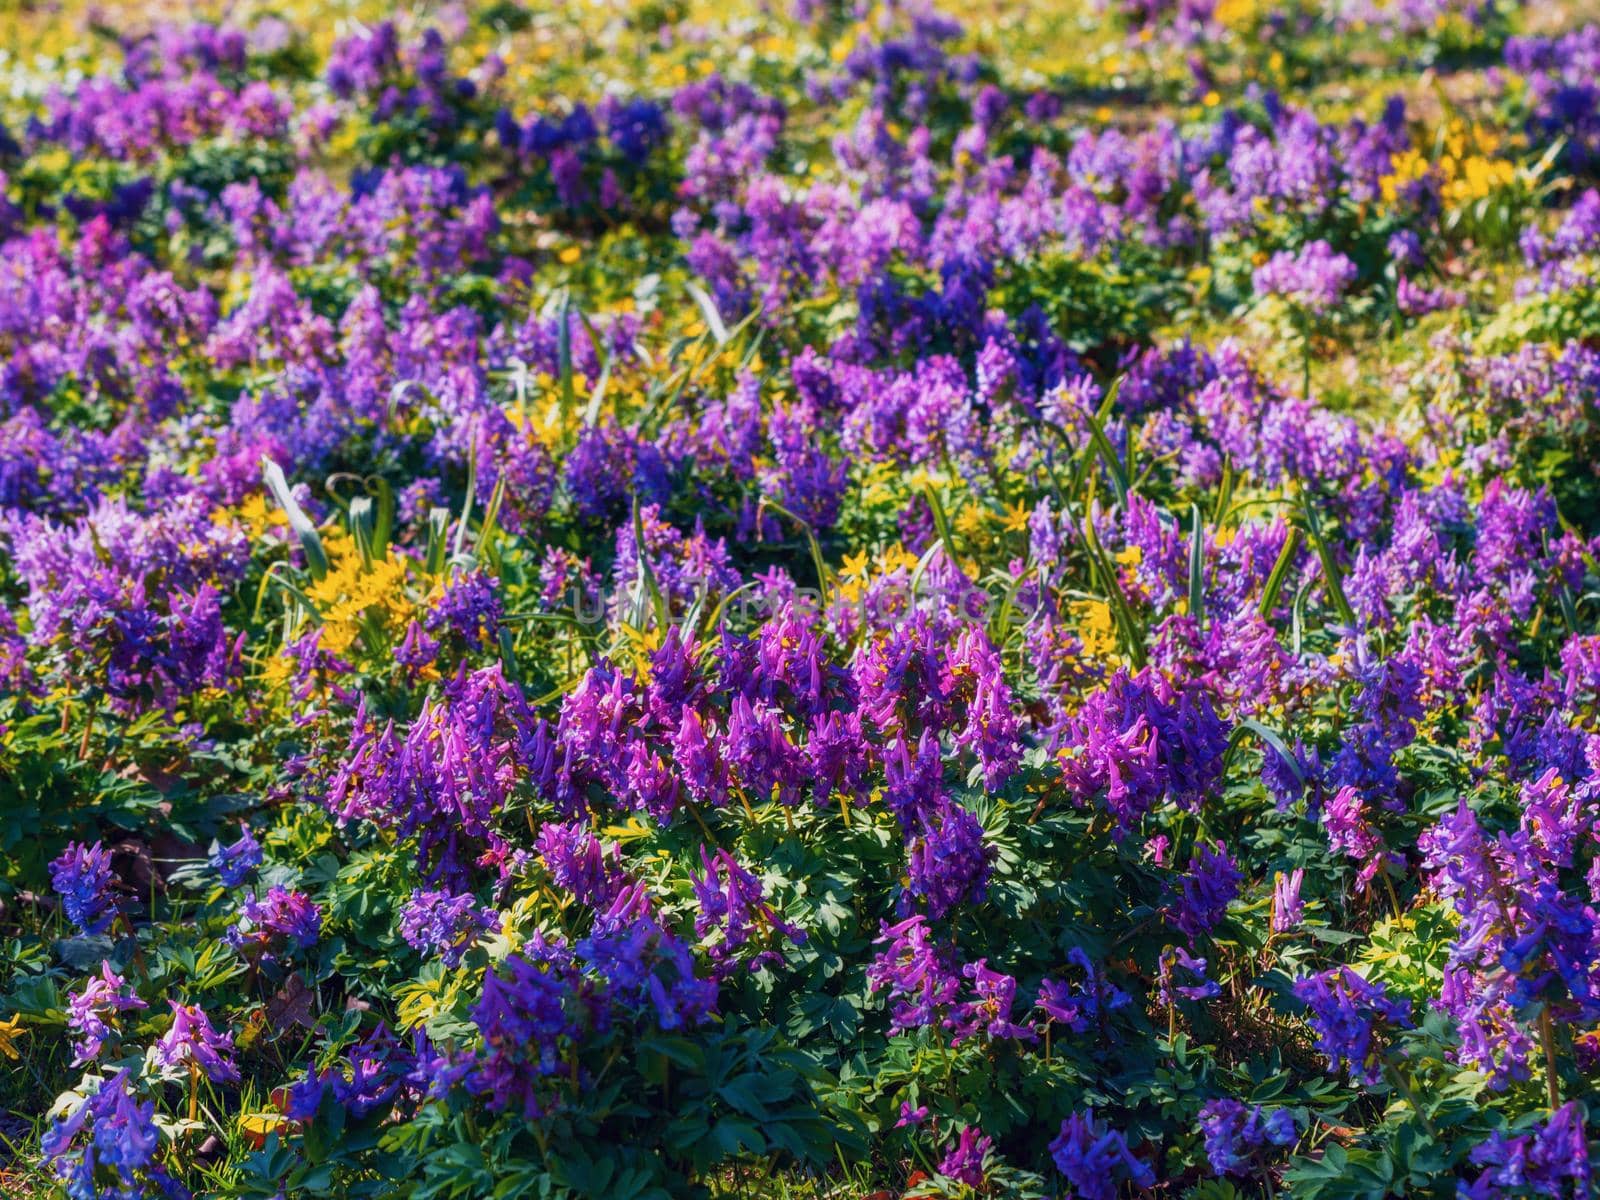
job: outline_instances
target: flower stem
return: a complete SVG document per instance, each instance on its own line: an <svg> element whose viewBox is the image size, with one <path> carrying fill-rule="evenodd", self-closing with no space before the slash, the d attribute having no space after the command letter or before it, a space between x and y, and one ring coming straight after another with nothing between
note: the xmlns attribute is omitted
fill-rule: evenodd
<svg viewBox="0 0 1600 1200"><path fill-rule="evenodd" d="M1437 1132L1431 1120L1422 1108L1418 1098L1409 1081L1401 1070L1392 1062L1386 1062L1383 1069L1393 1085L1403 1094L1428 1133L1432 1137L1437 1137Z"/></svg>
<svg viewBox="0 0 1600 1200"><path fill-rule="evenodd" d="M1547 1003L1542 1010L1539 1019L1540 1035L1545 1058L1547 1081L1547 1096L1549 1109L1552 1113L1561 1106L1560 1086L1557 1065L1554 1028L1549 1005Z"/></svg>
<svg viewBox="0 0 1600 1200"><path fill-rule="evenodd" d="M1396 920L1401 920L1403 912L1392 880L1386 870L1382 870L1381 874L1391 903Z"/></svg>

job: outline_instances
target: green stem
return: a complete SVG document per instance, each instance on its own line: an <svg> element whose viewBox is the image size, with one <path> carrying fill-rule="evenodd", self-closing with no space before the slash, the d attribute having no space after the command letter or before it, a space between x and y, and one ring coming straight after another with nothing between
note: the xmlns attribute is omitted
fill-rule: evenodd
<svg viewBox="0 0 1600 1200"><path fill-rule="evenodd" d="M1384 1070L1391 1082L1405 1097L1430 1137L1437 1137L1437 1132L1431 1120L1423 1110L1419 1100L1408 1079L1393 1062L1385 1062Z"/></svg>
<svg viewBox="0 0 1600 1200"><path fill-rule="evenodd" d="M1381 873L1393 910L1396 921L1400 920L1404 914L1392 881L1386 869Z"/></svg>

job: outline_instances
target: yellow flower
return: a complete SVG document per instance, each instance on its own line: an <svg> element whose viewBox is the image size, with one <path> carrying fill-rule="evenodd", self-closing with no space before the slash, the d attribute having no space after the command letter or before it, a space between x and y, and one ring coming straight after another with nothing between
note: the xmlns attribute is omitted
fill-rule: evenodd
<svg viewBox="0 0 1600 1200"><path fill-rule="evenodd" d="M977 538L982 531L984 522L984 514L983 510L975 506L964 507L957 515L955 522L955 531L965 538Z"/></svg>
<svg viewBox="0 0 1600 1200"><path fill-rule="evenodd" d="M1004 532L1013 533L1026 531L1032 512L1019 500L1013 507L1008 510L1004 518L1003 526Z"/></svg>
<svg viewBox="0 0 1600 1200"><path fill-rule="evenodd" d="M1408 185L1425 178L1431 167L1422 155L1414 150L1407 150L1391 156L1390 173L1381 178L1380 187L1385 203L1396 204L1400 191Z"/></svg>
<svg viewBox="0 0 1600 1200"><path fill-rule="evenodd" d="M1514 183L1516 171L1509 162L1474 155L1461 162L1459 175L1445 184L1444 199L1449 206L1458 207L1472 203Z"/></svg>
<svg viewBox="0 0 1600 1200"><path fill-rule="evenodd" d="M1253 23L1256 15L1256 0L1221 0L1214 10L1214 18L1217 23L1225 28L1238 29Z"/></svg>
<svg viewBox="0 0 1600 1200"><path fill-rule="evenodd" d="M883 570L886 574L902 568L908 571L914 570L918 562L917 556L912 554L902 544L898 544L885 553L883 559Z"/></svg>
<svg viewBox="0 0 1600 1200"><path fill-rule="evenodd" d="M1109 604L1102 600L1091 599L1074 602L1072 608L1078 622L1080 638L1086 655L1093 657L1103 657L1115 652L1116 643L1114 623Z"/></svg>
<svg viewBox="0 0 1600 1200"><path fill-rule="evenodd" d="M0 1023L0 1053L13 1061L19 1061L21 1056L16 1047L16 1040L28 1031L22 1028L20 1015L14 1015L8 1020Z"/></svg>

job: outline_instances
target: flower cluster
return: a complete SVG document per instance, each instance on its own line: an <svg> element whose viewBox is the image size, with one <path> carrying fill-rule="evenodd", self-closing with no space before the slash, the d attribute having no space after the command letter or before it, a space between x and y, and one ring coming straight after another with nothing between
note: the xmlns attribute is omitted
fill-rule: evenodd
<svg viewBox="0 0 1600 1200"><path fill-rule="evenodd" d="M98 933L107 927L116 916L116 901L111 893L112 879L111 853L97 841L92 847L73 842L50 866L51 883L61 898L66 917L85 934Z"/></svg>
<svg viewBox="0 0 1600 1200"><path fill-rule="evenodd" d="M693 1195L772 1176L773 1189L1034 1197L1226 1191L1318 1195L1336 1174L1475 1197L1589 1192L1600 1049L1600 392L1600 34L1569 0L1532 7L1460 0L1038 2L996 15L939 1L569 5L558 22L521 0L402 5L362 24L289 0L200 21L105 5L85 43L60 5L23 5L5 21L29 56L0 101L0 1045L17 1068L0 1128L20 1172L74 1196L366 1192Z"/></svg>
<svg viewBox="0 0 1600 1200"><path fill-rule="evenodd" d="M1235 1100L1220 1099L1208 1102L1201 1109L1200 1126L1204 1135L1207 1158L1213 1171L1219 1175L1241 1175L1249 1172L1252 1157L1270 1147L1284 1147L1293 1143L1299 1133L1293 1115L1281 1108L1268 1112L1258 1105L1247 1105Z"/></svg>

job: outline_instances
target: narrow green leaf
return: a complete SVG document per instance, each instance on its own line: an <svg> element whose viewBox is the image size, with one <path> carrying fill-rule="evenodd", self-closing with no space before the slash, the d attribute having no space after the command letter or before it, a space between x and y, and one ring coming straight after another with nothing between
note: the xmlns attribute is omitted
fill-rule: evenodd
<svg viewBox="0 0 1600 1200"><path fill-rule="evenodd" d="M281 468L269 458L263 456L262 463L266 486L286 515L291 528L299 540L306 555L309 569L314 579L320 580L326 576L329 566L328 558L316 528L294 498Z"/></svg>
<svg viewBox="0 0 1600 1200"><path fill-rule="evenodd" d="M1205 622L1204 601L1204 552L1205 534L1203 520L1199 506L1191 504L1191 517L1189 571L1189 614L1196 621L1198 629L1203 631Z"/></svg>
<svg viewBox="0 0 1600 1200"><path fill-rule="evenodd" d="M396 505L393 489L386 480L379 476L369 476L366 481L369 491L376 499L376 509L372 540L375 554L381 559L387 557L387 551L393 536Z"/></svg>
<svg viewBox="0 0 1600 1200"><path fill-rule="evenodd" d="M1314 505L1302 494L1299 507L1323 569L1324 582L1333 603L1344 623L1353 628L1356 623L1355 615L1343 588L1341 572L1334 554L1323 533L1320 518Z"/></svg>
<svg viewBox="0 0 1600 1200"><path fill-rule="evenodd" d="M430 507L428 518L428 535L424 566L425 573L431 576L438 575L444 568L447 556L447 537L450 520L450 509L440 506Z"/></svg>
<svg viewBox="0 0 1600 1200"><path fill-rule="evenodd" d="M1280 553L1265 583L1258 612L1264 620L1270 620L1299 548L1300 532L1298 527L1291 525Z"/></svg>
<svg viewBox="0 0 1600 1200"><path fill-rule="evenodd" d="M636 557L640 576L654 609L660 629L665 633L670 624L670 610L650 562L644 531L641 508L636 495L633 503L632 520Z"/></svg>
<svg viewBox="0 0 1600 1200"><path fill-rule="evenodd" d="M729 332L714 301L697 283L689 282L685 287L699 308L708 328L719 347L725 345L729 339Z"/></svg>
<svg viewBox="0 0 1600 1200"><path fill-rule="evenodd" d="M559 313L558 344L558 369L562 400L563 418L570 414L575 404L575 391L573 379L573 361L570 317L572 310L570 293L564 293Z"/></svg>

